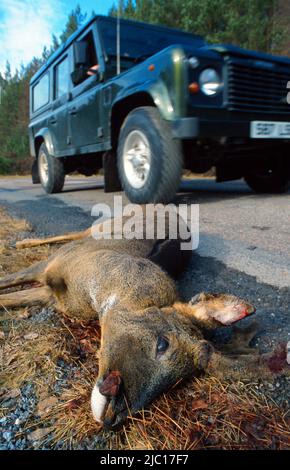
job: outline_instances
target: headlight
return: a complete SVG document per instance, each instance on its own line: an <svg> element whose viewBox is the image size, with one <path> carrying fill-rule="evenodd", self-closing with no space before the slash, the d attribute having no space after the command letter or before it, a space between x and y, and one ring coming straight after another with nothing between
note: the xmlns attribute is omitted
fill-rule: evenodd
<svg viewBox="0 0 290 470"><path fill-rule="evenodd" d="M203 70L201 74L200 73L199 81L200 87L203 93L208 96L213 96L215 95L222 89L223 85L221 79L218 74L214 69L209 68L204 70Z"/></svg>
<svg viewBox="0 0 290 470"><path fill-rule="evenodd" d="M200 62L199 64L199 59L197 57L193 56L192 56L188 59L188 62L190 66L193 69L195 69L199 66Z"/></svg>

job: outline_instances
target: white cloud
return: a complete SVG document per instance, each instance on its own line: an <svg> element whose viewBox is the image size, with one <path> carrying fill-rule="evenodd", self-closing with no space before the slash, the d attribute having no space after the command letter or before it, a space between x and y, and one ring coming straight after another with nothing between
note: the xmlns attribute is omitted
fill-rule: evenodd
<svg viewBox="0 0 290 470"><path fill-rule="evenodd" d="M51 43L51 38L53 33L59 34L58 25L65 23L64 6L61 0L47 0L44 2L40 0L1 0L0 11L0 71L4 71L7 59L9 61L13 72L21 63L26 64L35 56L40 56L45 45L49 47Z"/></svg>

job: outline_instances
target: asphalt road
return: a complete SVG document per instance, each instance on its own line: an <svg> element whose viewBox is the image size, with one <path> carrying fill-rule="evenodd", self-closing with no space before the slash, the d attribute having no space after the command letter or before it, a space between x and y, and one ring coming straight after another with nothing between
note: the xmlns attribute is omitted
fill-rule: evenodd
<svg viewBox="0 0 290 470"><path fill-rule="evenodd" d="M192 263L180 282L182 294L187 298L202 290L231 292L247 298L257 306L257 317L261 325L260 344L264 350L280 341L290 340L290 193L283 195L254 195L242 181L217 184L212 179L196 179L191 181L187 180L182 183L176 202L200 204L200 241L198 249L194 253ZM62 194L46 196L39 185L32 185L30 178L0 178L0 205L5 206L13 215L26 218L31 224L38 235L56 234L88 227L95 220L90 215L93 204L103 202L113 205L113 194L104 194L101 178L68 177Z"/></svg>

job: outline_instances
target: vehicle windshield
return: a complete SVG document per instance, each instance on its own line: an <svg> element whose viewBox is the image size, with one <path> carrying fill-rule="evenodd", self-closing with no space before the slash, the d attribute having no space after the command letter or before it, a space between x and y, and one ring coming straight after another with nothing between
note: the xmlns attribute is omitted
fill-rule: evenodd
<svg viewBox="0 0 290 470"><path fill-rule="evenodd" d="M185 33L168 29L158 29L153 26L141 24L137 25L121 21L120 30L120 46L122 58L132 59L145 58L152 55L173 44L178 44L190 47L203 47L206 43L202 37ZM108 56L116 56L116 25L116 21L103 19L100 23L100 30L106 52Z"/></svg>

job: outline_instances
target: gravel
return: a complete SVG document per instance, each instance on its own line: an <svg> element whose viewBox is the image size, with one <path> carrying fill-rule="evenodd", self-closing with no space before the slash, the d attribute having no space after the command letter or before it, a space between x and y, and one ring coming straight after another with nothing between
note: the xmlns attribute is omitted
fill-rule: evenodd
<svg viewBox="0 0 290 470"><path fill-rule="evenodd" d="M20 438L16 436L17 433L21 433L26 422L30 417L34 417L35 409L37 402L34 390L34 384L25 384L21 389L21 395L18 397L10 401L10 405L11 411L4 418L0 419L0 429L5 431L0 433L0 450L8 449L9 450L19 449L17 450L32 448L27 435L21 435ZM3 408L7 406L7 403L2 403Z"/></svg>

